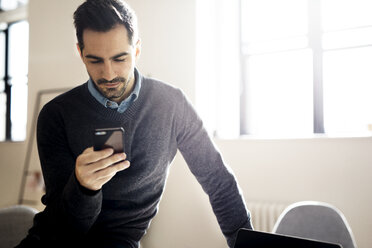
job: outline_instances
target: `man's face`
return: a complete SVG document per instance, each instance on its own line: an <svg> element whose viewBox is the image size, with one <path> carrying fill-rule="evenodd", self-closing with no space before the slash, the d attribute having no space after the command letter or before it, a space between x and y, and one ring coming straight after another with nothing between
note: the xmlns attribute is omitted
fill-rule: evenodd
<svg viewBox="0 0 372 248"><path fill-rule="evenodd" d="M139 39L133 47L129 42L127 31L124 25L118 25L106 32L99 32L88 29L83 31L83 37L84 47L82 51L78 47L82 60L85 65L89 75L100 92L107 98L116 102L120 102L128 96L134 84L134 69L136 60L140 53L140 44Z"/></svg>

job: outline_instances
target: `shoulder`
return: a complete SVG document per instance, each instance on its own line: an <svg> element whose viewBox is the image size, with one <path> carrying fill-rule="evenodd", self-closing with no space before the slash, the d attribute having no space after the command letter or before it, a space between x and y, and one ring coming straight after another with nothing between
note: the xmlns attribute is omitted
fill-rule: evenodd
<svg viewBox="0 0 372 248"><path fill-rule="evenodd" d="M142 76L142 81L141 92L145 95L147 99L150 99L154 101L161 101L165 103L177 103L184 100L186 97L182 89L179 88L167 82L161 81L157 79L153 78L150 78Z"/></svg>
<svg viewBox="0 0 372 248"><path fill-rule="evenodd" d="M69 105L73 105L78 103L80 100L84 99L84 88L86 88L86 83L71 89L66 89L66 91L61 93L53 93L53 91L48 92L47 90L45 95L49 95L53 96L53 94L55 94L55 96L43 106L43 109L48 108L56 108L61 107L65 108Z"/></svg>
<svg viewBox="0 0 372 248"><path fill-rule="evenodd" d="M179 88L167 82L162 81L155 78L151 78L143 76L142 77L142 86L146 87L150 87L152 91L154 91L159 94L182 94L182 90Z"/></svg>
<svg viewBox="0 0 372 248"><path fill-rule="evenodd" d="M73 110L79 105L84 97L84 87L86 87L86 83L69 90L68 89L64 92L58 95L58 93L51 91L45 91L45 98L55 95L57 95L49 101L44 104L43 101L43 97L39 97L41 98L40 106L42 106L39 115L39 119L44 119L57 118L62 116L64 112Z"/></svg>
<svg viewBox="0 0 372 248"><path fill-rule="evenodd" d="M49 102L51 103L58 104L64 104L67 102L73 101L77 101L79 99L83 99L84 95L84 91L87 91L87 83L85 83L69 90L65 91L65 92L58 95L53 99Z"/></svg>
<svg viewBox="0 0 372 248"><path fill-rule="evenodd" d="M143 93L146 103L156 108L157 111L165 111L169 114L174 112L174 117L182 121L186 118L190 118L190 120L200 119L199 118L193 105L190 100L187 96L183 91L183 90L170 84L156 79L143 77Z"/></svg>

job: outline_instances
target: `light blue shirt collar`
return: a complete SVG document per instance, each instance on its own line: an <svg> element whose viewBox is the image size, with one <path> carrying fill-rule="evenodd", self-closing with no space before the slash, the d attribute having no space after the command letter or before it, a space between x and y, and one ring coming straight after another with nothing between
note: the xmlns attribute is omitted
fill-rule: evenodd
<svg viewBox="0 0 372 248"><path fill-rule="evenodd" d="M136 70L134 74L135 76L135 86L131 94L119 104L113 101L111 101L102 95L96 88L92 79L90 78L88 81L88 89L92 96L100 103L107 108L114 109L118 109L116 110L120 113L124 113L134 101L138 98L141 86L141 80L138 79L138 74Z"/></svg>

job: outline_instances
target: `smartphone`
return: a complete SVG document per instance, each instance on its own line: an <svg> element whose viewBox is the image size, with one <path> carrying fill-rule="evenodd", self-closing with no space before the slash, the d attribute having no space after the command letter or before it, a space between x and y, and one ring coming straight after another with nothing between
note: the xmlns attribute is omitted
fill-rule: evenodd
<svg viewBox="0 0 372 248"><path fill-rule="evenodd" d="M114 153L123 153L124 151L124 129L121 127L117 127L115 128L103 128L95 129L94 131L94 135L93 139L94 143L94 151L98 151L107 148L112 148L114 149Z"/></svg>

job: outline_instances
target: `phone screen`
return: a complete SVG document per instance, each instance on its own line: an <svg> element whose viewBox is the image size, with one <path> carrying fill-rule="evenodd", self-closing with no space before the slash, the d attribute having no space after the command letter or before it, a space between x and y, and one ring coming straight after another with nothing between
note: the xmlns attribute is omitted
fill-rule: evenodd
<svg viewBox="0 0 372 248"><path fill-rule="evenodd" d="M124 152L124 130L121 126L117 128L105 128L95 129L94 134L94 150L96 151L101 150L107 148L112 148L114 149L114 153L120 153Z"/></svg>

